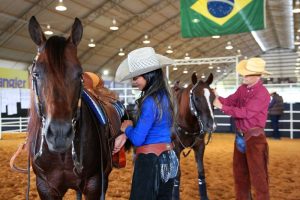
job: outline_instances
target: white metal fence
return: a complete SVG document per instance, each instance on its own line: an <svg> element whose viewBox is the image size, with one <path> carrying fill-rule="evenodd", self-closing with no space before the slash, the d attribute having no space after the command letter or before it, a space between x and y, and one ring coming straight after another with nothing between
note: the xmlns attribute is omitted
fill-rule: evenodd
<svg viewBox="0 0 300 200"><path fill-rule="evenodd" d="M15 117L13 118L0 118L0 139L2 139L2 133L8 132L11 133L22 132L26 132L27 130L28 122L29 118L27 117Z"/></svg>
<svg viewBox="0 0 300 200"><path fill-rule="evenodd" d="M299 128L300 120L300 110L295 110L293 105L296 104L291 102L292 103L288 103L289 105L289 109L284 111L286 115L287 113L287 115L284 119L280 120L280 123L285 123L285 124L289 123L289 128L283 128L279 130L283 132L288 132L291 139L295 138L295 134L298 134L296 138L300 138L300 126ZM28 118L26 117L8 118L0 117L0 140L2 136L2 133L9 132L22 132L27 131ZM140 94L140 91L135 88L109 88L117 93L118 93L120 99L124 104L126 106L130 104L134 104L136 99L137 99ZM228 128L232 124L228 123L218 123L218 127L222 130L222 127ZM221 121L227 121L221 119L228 119L229 117L230 116L222 115L216 115L216 119L217 118ZM268 132L272 131L272 129L266 128L265 131ZM295 124L299 124L296 127Z"/></svg>
<svg viewBox="0 0 300 200"><path fill-rule="evenodd" d="M18 117L14 118L0 118L0 140L2 137L2 133L26 132L29 118L27 117ZM300 124L300 119L295 117L295 115L296 115L300 116L300 110L294 110L293 107L293 103L290 103L289 106L290 110L286 110L283 112L289 116L279 121L281 124L285 123L289 123L289 128L284 128L278 129L282 132L285 132L289 134L289 136L291 139L300 137L300 128L297 128L293 126L296 124ZM218 123L218 129L216 130L222 130L222 129L230 127L231 125L228 121L229 115L214 115L217 119L217 121L226 121L228 122L222 123ZM265 131L268 132L272 131L272 129L266 127ZM128 95L126 96L125 92L124 97L132 98L132 95ZM127 104L132 103L125 100L125 104ZM267 120L268 124L271 121ZM296 137L295 134L299 134Z"/></svg>

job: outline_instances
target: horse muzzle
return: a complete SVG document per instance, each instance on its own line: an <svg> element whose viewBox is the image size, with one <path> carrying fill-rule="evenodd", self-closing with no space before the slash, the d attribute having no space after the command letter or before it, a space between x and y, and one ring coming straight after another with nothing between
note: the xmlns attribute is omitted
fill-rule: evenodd
<svg viewBox="0 0 300 200"><path fill-rule="evenodd" d="M67 151L70 147L74 138L75 134L72 127L72 123L58 120L47 120L45 128L45 137L48 147L51 152L59 153L63 153Z"/></svg>

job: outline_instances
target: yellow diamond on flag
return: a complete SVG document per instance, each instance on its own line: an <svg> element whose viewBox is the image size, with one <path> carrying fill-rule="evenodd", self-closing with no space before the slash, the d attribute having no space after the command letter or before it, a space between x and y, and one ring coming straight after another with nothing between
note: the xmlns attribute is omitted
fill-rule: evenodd
<svg viewBox="0 0 300 200"><path fill-rule="evenodd" d="M199 0L191 6L191 10L192 9L210 20L222 26L224 24L233 17L239 12L246 6L254 0L235 0L234 3L228 0ZM230 13L227 15L223 17L216 17L211 14L208 9L208 3L210 2L220 2L224 3L228 2L228 4L233 5L233 7Z"/></svg>

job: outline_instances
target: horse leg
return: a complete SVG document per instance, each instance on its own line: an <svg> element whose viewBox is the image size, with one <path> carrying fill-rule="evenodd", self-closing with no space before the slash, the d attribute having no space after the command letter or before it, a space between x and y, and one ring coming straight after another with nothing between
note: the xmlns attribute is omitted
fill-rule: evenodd
<svg viewBox="0 0 300 200"><path fill-rule="evenodd" d="M201 145L197 146L194 148L193 149L195 153L195 159L197 163L198 175L198 182L200 197L201 200L208 200L206 185L205 176L204 165L203 160L205 148L204 140L199 144Z"/></svg>
<svg viewBox="0 0 300 200"><path fill-rule="evenodd" d="M179 164L178 169L177 175L176 176L174 180L174 182L172 194L172 200L179 200L180 198L180 179L181 175L180 164L180 154L183 149L180 144L176 144L174 150L178 159Z"/></svg>
<svg viewBox="0 0 300 200"><path fill-rule="evenodd" d="M96 175L88 179L85 185L84 196L86 200L101 200L104 198L101 198L101 190L102 186L101 183L101 179L100 175Z"/></svg>
<svg viewBox="0 0 300 200"><path fill-rule="evenodd" d="M55 195L53 191L52 193L51 190L53 189L49 188L49 184L46 183L46 181L38 176L36 176L36 184L39 196L41 200L62 200L62 197L65 192L59 196L58 191L55 191Z"/></svg>

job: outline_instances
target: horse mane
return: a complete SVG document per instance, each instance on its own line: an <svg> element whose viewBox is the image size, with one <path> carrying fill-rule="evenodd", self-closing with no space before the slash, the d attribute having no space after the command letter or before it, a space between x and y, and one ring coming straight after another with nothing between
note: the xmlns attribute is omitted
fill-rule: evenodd
<svg viewBox="0 0 300 200"><path fill-rule="evenodd" d="M46 42L44 52L41 52L41 57L45 58L41 63L45 62L43 65L44 69L44 73L48 76L43 77L43 81L44 85L42 93L47 94L45 101L48 102L53 102L53 98L58 95L53 91L59 91L58 94L63 94L62 90L63 91L68 91L63 83L64 78L66 71L64 64L64 52L67 44L67 40L63 37L57 36L51 36ZM35 95L35 91L31 90L31 99L29 115L30 119L28 125L28 145L32 144L35 140L36 136L38 133L41 126L41 120L36 108ZM64 98L64 96L60 96L60 98Z"/></svg>

